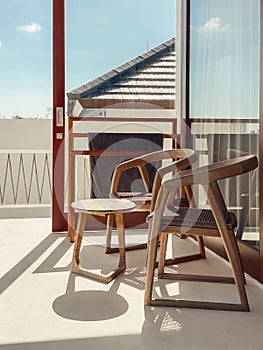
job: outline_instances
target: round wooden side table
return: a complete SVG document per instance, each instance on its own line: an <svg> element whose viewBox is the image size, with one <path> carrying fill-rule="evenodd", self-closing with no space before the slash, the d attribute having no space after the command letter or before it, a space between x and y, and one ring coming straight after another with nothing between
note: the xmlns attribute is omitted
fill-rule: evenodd
<svg viewBox="0 0 263 350"><path fill-rule="evenodd" d="M92 278L101 282L108 283L114 279L118 274L125 270L126 266L125 251L125 239L124 232L123 213L128 212L135 208L135 204L128 200L104 198L97 198L95 199L90 199L77 201L72 203L72 207L78 214L78 219L75 240L72 262L71 269L72 272ZM119 262L117 267L113 271L106 275L94 273L80 266L80 250L87 217L87 214L93 214L106 216L114 214L116 219L116 224L118 236L119 250Z"/></svg>

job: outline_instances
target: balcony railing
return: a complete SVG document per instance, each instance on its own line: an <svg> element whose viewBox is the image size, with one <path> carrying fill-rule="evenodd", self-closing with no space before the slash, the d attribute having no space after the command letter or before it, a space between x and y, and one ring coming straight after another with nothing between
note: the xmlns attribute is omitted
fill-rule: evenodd
<svg viewBox="0 0 263 350"><path fill-rule="evenodd" d="M2 213L6 210L17 208L28 208L39 207L37 208L51 207L51 183L52 171L51 150L23 150L22 145L20 150L0 150L0 217L3 217ZM192 119L192 133L195 139L194 148L199 152L200 164L207 164L209 161L207 142L207 135L219 133L232 135L233 134L251 134L252 136L257 133L259 125L259 121L255 119L242 120L216 119ZM85 140L90 129L94 131L95 124L98 131L102 129L107 131L112 130L112 123L117 123L117 131L124 132L126 125L130 126L137 122L141 131L141 123L147 127L154 128L153 124L157 123L159 129L162 124L164 134L176 133L176 123L174 118L155 118L149 122L150 118L113 118L93 118L95 117L85 118L71 117L69 120L69 130L71 130L71 137L75 137L83 136ZM93 152L83 150L79 152L75 150L75 156L79 157L77 163L77 173L78 193L80 197L89 197L91 184L89 157ZM67 201L68 178L66 174L65 195L66 203ZM88 122L86 128L82 129L81 125L86 124L82 121ZM76 123L76 130L74 130L73 123ZM65 208L67 211L67 204Z"/></svg>
<svg viewBox="0 0 263 350"><path fill-rule="evenodd" d="M51 154L51 150L0 150L0 157L1 166L0 173L0 209L7 209L27 207L31 207L51 206L51 177L52 171Z"/></svg>
<svg viewBox="0 0 263 350"><path fill-rule="evenodd" d="M231 156L240 154L244 152L259 155L259 119L193 119L191 121L191 130L194 140L194 146L199 155L199 162L203 165L210 163L219 161ZM249 200L249 211L245 223L246 229L241 239L249 242L258 249L259 247L259 186L259 169L256 169L254 173L243 175L234 180L225 180L221 181L220 186L226 200L227 205L229 209L236 212L239 221L243 214L242 209L245 200ZM199 197L204 204L207 199L201 193Z"/></svg>

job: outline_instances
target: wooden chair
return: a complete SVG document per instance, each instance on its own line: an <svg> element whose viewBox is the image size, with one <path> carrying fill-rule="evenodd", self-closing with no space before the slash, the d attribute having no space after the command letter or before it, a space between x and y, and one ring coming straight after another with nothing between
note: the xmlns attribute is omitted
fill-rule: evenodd
<svg viewBox="0 0 263 350"><path fill-rule="evenodd" d="M192 166L192 165L197 159L195 151L188 149L172 149L168 150L162 150L154 152L120 163L115 169L111 183L110 196L112 198L119 198L132 200L136 205L136 211L151 212L156 200L163 177L169 174L171 175L175 173L186 169ZM128 170L134 168L138 168L145 190L142 192L119 192L119 182L122 175ZM110 253L117 252L117 248L111 248L111 239L114 216L109 214L107 222L106 243L106 253ZM152 186L149 178L148 171L149 165L157 168L155 174L154 180ZM126 250L142 249L147 247L147 243L135 245L127 246ZM186 198L179 197L177 201L182 205L186 205ZM165 166L161 163L166 160L170 161Z"/></svg>
<svg viewBox="0 0 263 350"><path fill-rule="evenodd" d="M218 185L218 180L239 175L250 171L256 168L258 164L257 157L252 155L242 157L228 160L191 170L187 170L176 174L174 178L166 181L161 185L154 209L149 218L149 229L150 227L145 297L145 305L173 306L178 307L229 310L249 311L249 307L245 287L245 279L240 255L234 232L236 225L236 219L234 214L227 211L225 203ZM233 277L194 275L168 273L164 272L167 235L171 233L174 234L186 233L197 237L200 235L204 236L221 237L225 249L233 272ZM154 272L156 264L156 257L159 237L161 237L160 255L159 259L158 272L159 278L164 278L189 281L190 280L204 282L235 283L240 299L240 303L211 302L204 301L157 298L152 298ZM170 200L176 191L183 186L189 194L190 186L200 184L205 189L210 209L186 208L180 208L172 206Z"/></svg>

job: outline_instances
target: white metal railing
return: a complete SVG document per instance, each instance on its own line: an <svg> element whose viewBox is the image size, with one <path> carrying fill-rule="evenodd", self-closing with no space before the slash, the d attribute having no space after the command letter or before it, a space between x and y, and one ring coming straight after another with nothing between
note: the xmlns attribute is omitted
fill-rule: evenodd
<svg viewBox="0 0 263 350"><path fill-rule="evenodd" d="M51 205L51 173L51 150L1 150L0 153L0 206L13 205L17 206L22 205Z"/></svg>

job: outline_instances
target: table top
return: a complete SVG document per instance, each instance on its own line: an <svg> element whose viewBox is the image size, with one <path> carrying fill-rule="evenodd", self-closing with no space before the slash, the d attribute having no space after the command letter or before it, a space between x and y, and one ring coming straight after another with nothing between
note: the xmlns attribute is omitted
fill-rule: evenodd
<svg viewBox="0 0 263 350"><path fill-rule="evenodd" d="M93 198L95 199L89 199L77 201L72 203L72 208L79 212L101 212L105 213L118 212L124 212L129 211L135 208L135 204L131 201L123 199L98 198Z"/></svg>

